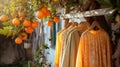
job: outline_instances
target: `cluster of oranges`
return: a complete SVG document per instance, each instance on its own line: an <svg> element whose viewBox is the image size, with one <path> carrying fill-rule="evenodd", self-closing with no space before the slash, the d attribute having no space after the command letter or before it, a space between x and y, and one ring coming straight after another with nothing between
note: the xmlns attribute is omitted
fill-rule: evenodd
<svg viewBox="0 0 120 67"><path fill-rule="evenodd" d="M25 32L21 32L19 36L15 39L15 43L17 44L21 44L23 40L26 40L28 36L28 34L31 34L32 33L34 29L38 27L38 22L35 20L31 20L33 21L27 20L25 19L22 24L24 27ZM19 19L18 18L14 18L12 22L13 25L15 26L19 26L21 23Z"/></svg>
<svg viewBox="0 0 120 67"><path fill-rule="evenodd" d="M43 7L38 11L37 12L37 18L42 19L47 16L50 16L50 10L47 9L47 7Z"/></svg>
<svg viewBox="0 0 120 67"><path fill-rule="evenodd" d="M52 26L53 24L53 22L58 23L60 20L58 16L53 16L53 20L49 20L47 24L48 26Z"/></svg>
<svg viewBox="0 0 120 67"><path fill-rule="evenodd" d="M37 18L42 19L45 17L50 16L51 15L50 10L47 9L49 8L43 7L38 11L37 12ZM53 16L53 18L52 16L53 20L49 20L47 24L48 26L52 26L53 25L53 21L54 22L58 23L60 20L58 16Z"/></svg>
<svg viewBox="0 0 120 67"><path fill-rule="evenodd" d="M19 27L19 28L23 30L18 33L21 33L17 35L19 36L15 38L15 43L18 44L22 44L23 40L26 40L28 38L28 34L31 34L32 33L34 29L38 27L38 23L35 19L31 20L25 19L26 18L26 14L24 12L20 12L19 14L19 18L17 14L18 13L12 13L11 17L12 16L13 17L12 22L13 23L11 23L13 27ZM1 17L0 15L0 21L4 22L8 20L8 17L6 15L2 15ZM24 29L22 29L22 28L23 28Z"/></svg>
<svg viewBox="0 0 120 67"><path fill-rule="evenodd" d="M22 31L20 31L18 35L15 39L15 43L18 44L22 44L22 42L28 38L28 34L31 34L32 33L34 29L38 27L38 23L35 19L31 20L26 19L26 14L23 12L18 12L20 13L15 12L11 14L11 15L13 19L12 18L12 23L11 23L13 27L17 27L22 29ZM40 19L43 19L44 17L51 16L50 10L48 8L44 7L42 7L38 12L37 10L37 14L36 17ZM47 24L48 26L52 26L53 24L53 22L58 23L60 20L58 16L54 15L53 17L52 15L53 20L49 20ZM0 15L0 21L4 22L8 20L9 20L7 16L6 15L2 15L1 17Z"/></svg>

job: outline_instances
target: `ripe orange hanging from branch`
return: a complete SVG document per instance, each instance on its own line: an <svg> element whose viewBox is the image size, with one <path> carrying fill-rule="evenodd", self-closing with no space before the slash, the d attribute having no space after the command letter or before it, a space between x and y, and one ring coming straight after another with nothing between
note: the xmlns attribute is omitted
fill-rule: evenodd
<svg viewBox="0 0 120 67"><path fill-rule="evenodd" d="M18 44L22 44L22 38L18 37L15 39L15 43Z"/></svg>
<svg viewBox="0 0 120 67"><path fill-rule="evenodd" d="M3 21L4 22L8 20L8 17L6 15L2 15L1 17L0 15L0 21Z"/></svg>
<svg viewBox="0 0 120 67"><path fill-rule="evenodd" d="M45 15L44 14L42 11L37 11L37 18L41 19L44 18Z"/></svg>
<svg viewBox="0 0 120 67"><path fill-rule="evenodd" d="M49 20L47 24L48 26L52 26L53 24L51 20Z"/></svg>
<svg viewBox="0 0 120 67"><path fill-rule="evenodd" d="M33 31L34 30L30 27L26 27L28 28L25 28L26 33L31 34Z"/></svg>
<svg viewBox="0 0 120 67"><path fill-rule="evenodd" d="M33 20L32 27L33 29L38 27L38 22L35 20Z"/></svg>
<svg viewBox="0 0 120 67"><path fill-rule="evenodd" d="M16 26L20 25L20 20L18 18L14 18L12 22L13 25Z"/></svg>
<svg viewBox="0 0 120 67"><path fill-rule="evenodd" d="M54 22L58 23L60 21L59 17L55 16L54 17Z"/></svg>
<svg viewBox="0 0 120 67"><path fill-rule="evenodd" d="M46 14L44 15L46 16L50 16L50 10L47 10Z"/></svg>
<svg viewBox="0 0 120 67"><path fill-rule="evenodd" d="M48 10L46 7L42 7L40 11L44 12L42 13L45 14L46 14Z"/></svg>
<svg viewBox="0 0 120 67"><path fill-rule="evenodd" d="M23 25L23 26L27 27L31 26L31 21L29 20L24 20Z"/></svg>
<svg viewBox="0 0 120 67"><path fill-rule="evenodd" d="M24 32L19 35L22 37L22 40L27 40L28 35Z"/></svg>

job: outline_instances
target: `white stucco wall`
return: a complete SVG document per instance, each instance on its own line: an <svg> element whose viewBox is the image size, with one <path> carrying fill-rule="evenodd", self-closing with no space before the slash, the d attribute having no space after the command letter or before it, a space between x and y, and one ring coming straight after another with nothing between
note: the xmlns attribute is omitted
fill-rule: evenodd
<svg viewBox="0 0 120 67"><path fill-rule="evenodd" d="M46 23L44 23L45 25L44 26L45 43L48 44L49 47L50 48L45 51L45 53L47 58L46 58L48 60L47 62L52 64L52 67L54 67L55 48L51 48L51 44L49 40L50 37L50 27L46 25ZM60 24L61 23L61 28L63 28L64 27L64 20L61 20ZM58 30L56 26L56 30ZM56 25L57 26L57 25ZM55 47L55 46L54 46Z"/></svg>
<svg viewBox="0 0 120 67"><path fill-rule="evenodd" d="M53 60L54 62L54 57L55 53L54 55L55 51L55 50L49 46L51 45L49 40L50 36L50 27L46 25L46 24L45 22L44 29L44 33L45 39L45 43L48 44L49 48L49 49L46 50L45 53L47 61L47 63L51 63L52 65L52 67L54 67Z"/></svg>

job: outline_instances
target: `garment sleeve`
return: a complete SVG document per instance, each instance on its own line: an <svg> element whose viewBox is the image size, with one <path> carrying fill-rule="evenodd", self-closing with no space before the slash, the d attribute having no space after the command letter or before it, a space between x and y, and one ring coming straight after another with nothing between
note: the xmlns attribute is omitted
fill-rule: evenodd
<svg viewBox="0 0 120 67"><path fill-rule="evenodd" d="M70 40L71 35L69 35L67 39L68 39L65 45L66 45L64 49L62 60L61 65L61 67L69 67L69 63L70 55L70 44L71 38Z"/></svg>
<svg viewBox="0 0 120 67"><path fill-rule="evenodd" d="M59 45L60 47L59 43L60 45L59 40L59 35L57 34L56 42L55 55L54 61L55 67L59 67L59 56L60 50L59 52L60 48Z"/></svg>
<svg viewBox="0 0 120 67"><path fill-rule="evenodd" d="M83 62L82 60L83 56L82 58L83 54L83 51L82 51L84 48L83 44L84 46L84 38L85 37L81 36L79 45L78 50L76 62L76 67L82 67Z"/></svg>

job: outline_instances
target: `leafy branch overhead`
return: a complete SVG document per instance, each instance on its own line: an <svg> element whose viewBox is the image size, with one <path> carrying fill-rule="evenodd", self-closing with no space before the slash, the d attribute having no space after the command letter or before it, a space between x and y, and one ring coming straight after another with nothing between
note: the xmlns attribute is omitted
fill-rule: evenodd
<svg viewBox="0 0 120 67"><path fill-rule="evenodd" d="M3 35L7 36L14 37L19 40L15 40L16 44L20 44L25 40L29 37L27 37L20 34L23 33L27 35L32 34L32 32L33 32L35 28L37 28L39 23L38 22L35 18L36 16L36 18L41 20L43 19L47 19L48 22L47 23L48 26L52 26L54 22L58 23L60 20L59 16L57 15L57 11L59 11L58 8L63 8L70 9L71 7L75 7L79 10L82 8L78 6L83 6L88 0L8 0L4 1L5 0L0 0L0 20L2 24L3 28L0 29L0 34ZM116 18L116 16L120 14L120 3L119 5L120 1L118 0L99 0L101 1L97 1L102 5L101 8L108 7L113 7L117 10L115 14L114 13L114 18ZM27 38L23 40L24 37L25 37ZM89 0L90 1L95 1L93 0ZM9 34L6 33L10 32L9 33ZM20 42L18 41L21 40Z"/></svg>
<svg viewBox="0 0 120 67"><path fill-rule="evenodd" d="M39 23L38 22L35 18L35 13L37 12L36 18L37 17L39 19L49 18L50 19L48 20L53 22L49 22L48 25L48 26L52 26L52 23L55 22L59 22L59 17L57 17L56 13L55 15L56 9L56 7L54 10L54 5L53 7L52 3L48 3L51 1L47 0L49 1L35 0L5 0L7 1L0 0L0 9L1 7L0 12L1 10L0 15L0 20L3 25L3 29L0 29L0 34L2 35L6 35L4 36L15 38L15 43L18 44L22 44L22 42L26 40L28 37L29 34L33 34L31 33L33 32L35 28L37 28ZM26 35L21 35L23 33ZM25 37L26 39L24 39Z"/></svg>
<svg viewBox="0 0 120 67"><path fill-rule="evenodd" d="M37 1L35 0L5 0L7 1L0 0L0 5L1 3L0 8L1 8L0 11L1 11L0 13L1 17L0 15L0 20L3 26L4 27L0 29L0 34L5 36L15 38L15 42L16 44L20 44L25 40L27 39L29 34L32 34L33 30L38 27L38 23L34 18L34 13L37 9L38 11ZM24 36L23 34L24 32Z"/></svg>

